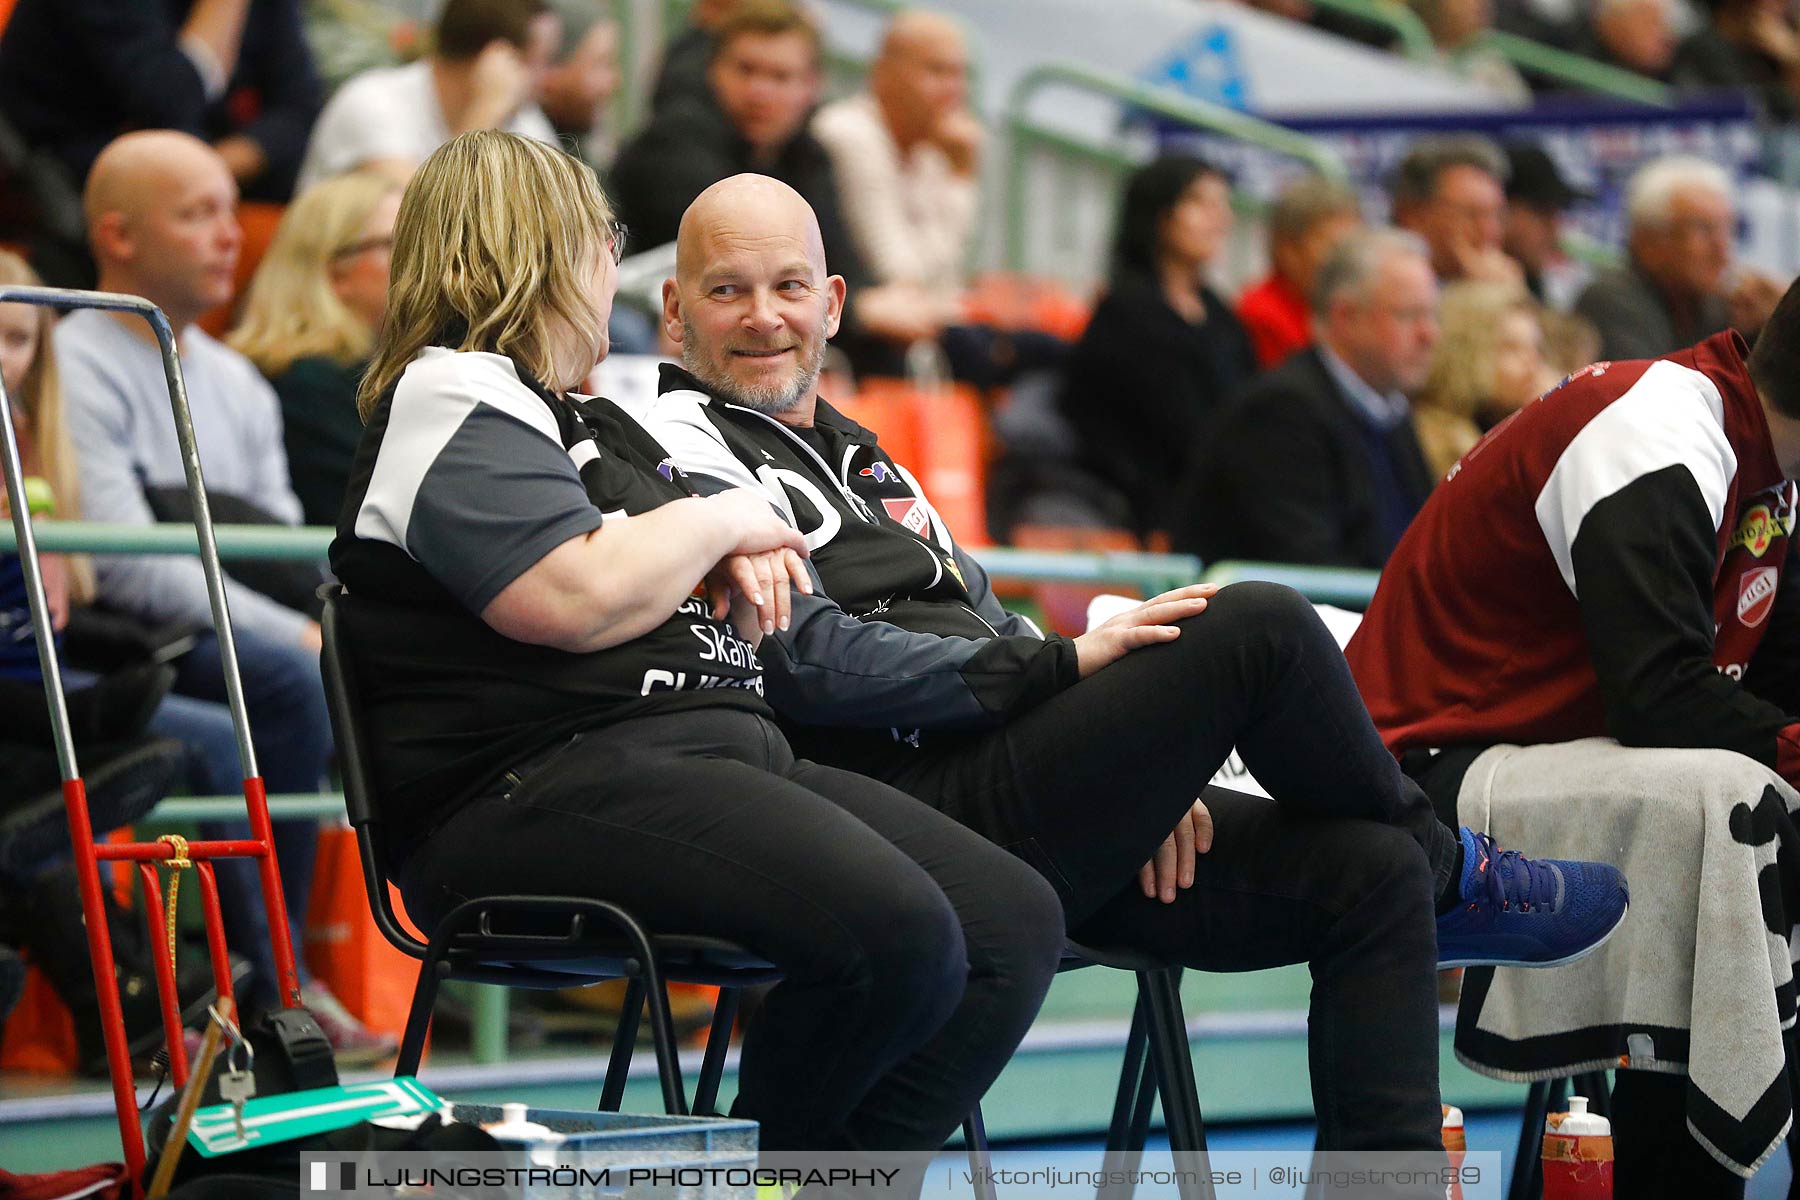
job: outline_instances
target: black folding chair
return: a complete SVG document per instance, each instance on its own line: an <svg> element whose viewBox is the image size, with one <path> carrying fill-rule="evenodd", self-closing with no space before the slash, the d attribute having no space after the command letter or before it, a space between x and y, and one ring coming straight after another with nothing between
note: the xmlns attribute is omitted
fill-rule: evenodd
<svg viewBox="0 0 1800 1200"><path fill-rule="evenodd" d="M421 964L395 1071L397 1076L417 1073L439 985L447 978L536 990L555 990L624 978L628 988L599 1106L602 1111L619 1110L641 1012L647 1003L666 1112L689 1114L665 988L666 981L708 984L722 988L691 1111L713 1112L741 988L779 980L780 971L740 946L714 937L649 933L621 906L594 898L566 896L487 896L464 901L438 922L427 943L405 930L391 906L383 824L366 743L355 665L341 627L342 587L330 584L322 590L323 672L350 822L356 832L365 884L377 927L391 944Z"/></svg>

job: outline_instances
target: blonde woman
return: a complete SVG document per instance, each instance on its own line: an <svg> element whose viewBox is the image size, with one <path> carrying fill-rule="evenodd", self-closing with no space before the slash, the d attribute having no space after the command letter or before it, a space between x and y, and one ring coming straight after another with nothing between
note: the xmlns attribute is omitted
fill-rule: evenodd
<svg viewBox="0 0 1800 1200"><path fill-rule="evenodd" d="M356 389L382 323L386 304L389 251L402 183L390 174L367 170L333 178L309 188L288 209L250 286L241 322L227 340L268 378L281 401L290 476L308 524L335 525L348 481L349 469L362 429L355 407Z"/></svg>
<svg viewBox="0 0 1800 1200"><path fill-rule="evenodd" d="M935 1149L959 1124L1027 1029L1061 955L1062 919L1056 895L1031 867L935 810L872 780L795 759L764 702L759 640L788 622L788 586L810 590L799 537L747 488L701 498L652 437L610 402L569 395L603 355L621 240L592 171L554 147L498 131L467 132L433 153L407 188L396 224L388 318L359 396L368 422L330 560L347 591L339 611L362 676L399 879L409 913L430 931L462 897L506 893L588 895L619 901L653 928L731 938L778 965L786 976L747 1030L735 1114L759 1120L765 1149Z"/></svg>
<svg viewBox="0 0 1800 1200"><path fill-rule="evenodd" d="M1412 408L1419 443L1435 478L1440 479L1478 441L1484 431L1541 394L1555 379L1544 358L1544 330L1537 305L1523 287L1489 282L1466 282L1446 286L1440 297L1440 333L1428 376Z"/></svg>

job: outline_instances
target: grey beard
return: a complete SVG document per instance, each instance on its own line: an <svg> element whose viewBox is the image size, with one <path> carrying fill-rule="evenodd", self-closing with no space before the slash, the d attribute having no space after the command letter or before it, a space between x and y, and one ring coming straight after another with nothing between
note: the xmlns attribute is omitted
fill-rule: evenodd
<svg viewBox="0 0 1800 1200"><path fill-rule="evenodd" d="M778 416L794 410L813 389L823 364L826 346L824 339L820 339L811 360L802 364L794 379L785 387L744 388L728 377L710 373L698 359L694 326L685 322L681 361L685 369L703 384L719 399L772 416Z"/></svg>

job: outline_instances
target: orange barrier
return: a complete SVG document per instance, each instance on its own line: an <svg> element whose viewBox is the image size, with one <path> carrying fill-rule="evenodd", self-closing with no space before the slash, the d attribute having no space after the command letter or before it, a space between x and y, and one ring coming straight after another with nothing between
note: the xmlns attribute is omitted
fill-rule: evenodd
<svg viewBox="0 0 1800 1200"><path fill-rule="evenodd" d="M867 378L853 403L838 406L855 420L876 432L890 458L910 471L960 543L968 546L989 545L985 517L986 466L989 455L989 435L985 415L977 390L961 384L942 390L923 387L904 379Z"/></svg>
<svg viewBox="0 0 1800 1200"><path fill-rule="evenodd" d="M366 891L355 832L347 827L322 828L305 926L306 960L313 972L366 1027L400 1037L406 1025L418 964L388 942L375 925ZM402 901L390 885L393 908L408 931L424 940L406 916Z"/></svg>

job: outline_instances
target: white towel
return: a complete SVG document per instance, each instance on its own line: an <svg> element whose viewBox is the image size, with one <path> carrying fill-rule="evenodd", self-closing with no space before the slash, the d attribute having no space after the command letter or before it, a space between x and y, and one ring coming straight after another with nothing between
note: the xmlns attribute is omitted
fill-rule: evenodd
<svg viewBox="0 0 1800 1200"><path fill-rule="evenodd" d="M1795 993L1790 934L1796 914L1785 913L1777 871L1777 838L1794 839L1792 819L1800 796L1768 768L1731 751L1626 748L1607 738L1557 744L1492 747L1471 764L1458 797L1460 820L1531 856L1601 860L1624 870L1632 898L1627 920L1607 945L1577 964L1550 970L1470 970L1465 979L1455 1044L1458 1058L1477 1071L1506 1080L1537 1080L1619 1065L1688 1075L1688 1126L1720 1163L1747 1178L1780 1145L1792 1120L1781 1031L1795 1023Z"/></svg>

